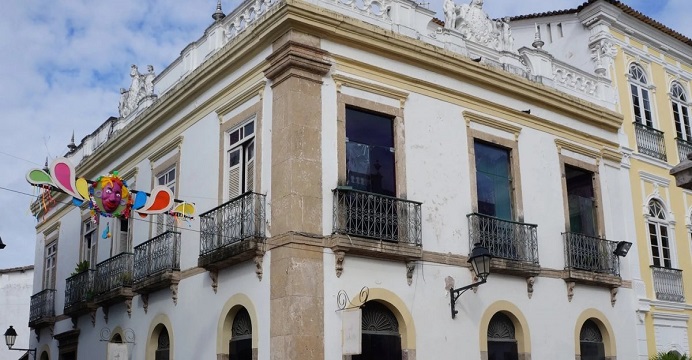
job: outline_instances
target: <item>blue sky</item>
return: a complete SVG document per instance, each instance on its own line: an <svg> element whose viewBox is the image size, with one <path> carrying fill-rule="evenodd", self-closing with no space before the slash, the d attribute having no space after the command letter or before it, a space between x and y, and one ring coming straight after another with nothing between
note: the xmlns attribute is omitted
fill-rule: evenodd
<svg viewBox="0 0 692 360"><path fill-rule="evenodd" d="M147 64L153 64L157 73L174 60L188 43L199 38L212 21L211 16L215 9L216 0L131 0L107 1L73 0L50 1L45 0L6 0L0 15L0 96L0 166L0 236L7 247L0 251L0 268L28 265L34 262L36 221L27 210L33 198L17 192L33 194L35 190L24 180L25 173L31 168L43 166L44 161L64 154L73 131L77 142L93 131L110 116L116 116L120 88L129 86L129 66L134 63L144 70ZM692 38L692 24L686 18L692 10L692 0L628 0L627 4ZM493 18L577 7L582 0L485 0L485 9ZM442 18L442 0L433 0L429 5ZM229 13L239 2L223 0L224 12ZM455 0L459 4L468 0Z"/></svg>

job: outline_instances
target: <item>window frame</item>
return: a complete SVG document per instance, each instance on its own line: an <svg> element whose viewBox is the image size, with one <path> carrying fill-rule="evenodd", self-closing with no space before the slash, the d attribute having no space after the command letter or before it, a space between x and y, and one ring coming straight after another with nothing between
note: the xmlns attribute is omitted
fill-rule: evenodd
<svg viewBox="0 0 692 360"><path fill-rule="evenodd" d="M566 172L566 166L568 166L590 172L592 175L592 188L594 195L594 201L596 221L596 233L595 237L605 238L605 224L603 206L603 200L601 190L599 169L598 165L589 163L585 161L579 160L561 153L559 156L559 162L562 186L563 200L565 219L565 232L571 232L571 228L569 206Z"/></svg>
<svg viewBox="0 0 692 360"><path fill-rule="evenodd" d="M89 263L89 269L95 269L98 262L98 252L99 226L98 222L95 224L90 213L87 213L82 215L80 227L80 243L79 262L88 261ZM94 236L91 240L91 247L88 247L86 243L86 236L89 235ZM91 223L91 227L87 230L87 224Z"/></svg>
<svg viewBox="0 0 692 360"><path fill-rule="evenodd" d="M642 125L655 129L657 129L656 124L652 86L649 84L648 75L643 66L633 62L628 67L627 77L629 82L630 101L633 103L631 108L634 121ZM648 99L648 106L644 99L644 94ZM648 111L650 118L646 119L646 112ZM637 117L637 109L639 109L639 120Z"/></svg>
<svg viewBox="0 0 692 360"><path fill-rule="evenodd" d="M681 83L674 81L671 84L669 93L674 124L676 131L676 138L685 142L692 143L692 115L688 100L688 95Z"/></svg>
<svg viewBox="0 0 692 360"><path fill-rule="evenodd" d="M667 208L665 202L658 198L652 198L647 201L646 226L647 240L649 244L651 266L670 269L677 269L677 262L675 244L674 228L672 228L670 220L668 219ZM654 250L654 246L651 241L652 237L651 230L651 225L655 226L656 230L657 246L660 260L658 265L655 264ZM666 228L669 257L668 260L669 264L666 267L666 258L663 256L665 247L662 246L661 228ZM651 204L655 202L660 205L661 214L663 218L651 215Z"/></svg>
<svg viewBox="0 0 692 360"><path fill-rule="evenodd" d="M44 248L43 274L42 283L42 287L45 291L45 289L56 289L57 279L56 271L57 271L58 242L58 237L54 236L46 240L46 244ZM52 254L50 251L51 247L53 250Z"/></svg>
<svg viewBox="0 0 692 360"><path fill-rule="evenodd" d="M346 109L349 108L359 109L368 112L373 112L392 119L394 153L395 189L395 198L405 198L407 193L406 189L405 142L404 130L405 124L404 113L403 108L399 108L371 100L367 100L356 96L348 95L339 92L337 95L337 142L338 170L337 183L344 186L347 182L346 155Z"/></svg>
<svg viewBox="0 0 692 360"><path fill-rule="evenodd" d="M178 197L180 185L180 177L181 173L180 168L180 144L183 138L178 138L177 140L162 148L163 152L156 154L150 158L152 171L151 182L151 189L159 185L159 179L163 176L169 175L171 171L175 171L175 180L163 185L174 184L173 193L174 198ZM175 219L166 214L156 214L151 222L150 231L150 239L167 231L176 229Z"/></svg>
<svg viewBox="0 0 692 360"><path fill-rule="evenodd" d="M477 175L475 149L475 141L477 140L494 146L501 147L508 150L509 159L510 185L510 190L512 219L508 219L517 222L524 222L523 204L519 155L518 136L511 134L514 138L513 140L488 133L469 127L467 133L469 157L469 179L471 190L471 204L473 213L478 213Z"/></svg>

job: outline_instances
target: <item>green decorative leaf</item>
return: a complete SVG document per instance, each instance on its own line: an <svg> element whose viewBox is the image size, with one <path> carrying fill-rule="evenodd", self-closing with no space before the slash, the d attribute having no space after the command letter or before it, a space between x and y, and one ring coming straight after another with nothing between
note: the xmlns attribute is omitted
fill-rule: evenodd
<svg viewBox="0 0 692 360"><path fill-rule="evenodd" d="M42 170L38 169L32 169L26 176L28 182L33 185L37 185L46 184L51 185L53 184L51 176L46 172Z"/></svg>

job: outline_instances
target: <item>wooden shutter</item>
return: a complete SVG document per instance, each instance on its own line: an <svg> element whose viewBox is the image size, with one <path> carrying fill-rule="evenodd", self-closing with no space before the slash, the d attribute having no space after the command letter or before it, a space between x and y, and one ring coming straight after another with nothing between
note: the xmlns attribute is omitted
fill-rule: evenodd
<svg viewBox="0 0 692 360"><path fill-rule="evenodd" d="M246 184L244 191L254 191L255 167L255 149L254 147L255 143L253 139L248 145L246 151L246 180L245 184Z"/></svg>
<svg viewBox="0 0 692 360"><path fill-rule="evenodd" d="M229 152L229 159L228 182L228 194L230 200L240 195L242 191L242 180L241 161L242 146L234 149Z"/></svg>

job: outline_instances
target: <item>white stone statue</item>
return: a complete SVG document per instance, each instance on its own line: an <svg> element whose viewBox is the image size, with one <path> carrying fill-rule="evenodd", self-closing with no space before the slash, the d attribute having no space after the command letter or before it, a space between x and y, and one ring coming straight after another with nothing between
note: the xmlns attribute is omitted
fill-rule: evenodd
<svg viewBox="0 0 692 360"><path fill-rule="evenodd" d="M136 65L131 65L130 75L131 77L131 84L129 90L121 89L120 93L119 110L120 117L126 117L136 109L141 101L146 98L155 97L154 92L154 86L153 82L155 77L154 69L152 65L148 65L147 68L148 72L145 74L140 74Z"/></svg>
<svg viewBox="0 0 692 360"><path fill-rule="evenodd" d="M459 31L466 40L481 44L499 51L514 51L514 40L511 33L511 28L509 24L509 17L506 17L501 20L494 21L487 15L483 9L484 0L471 0L470 3L457 6L453 0L444 0L443 8L445 15L445 28Z"/></svg>
<svg viewBox="0 0 692 360"><path fill-rule="evenodd" d="M445 16L445 29L455 29L456 24L458 9L457 5L455 4L453 0L445 0L443 5L443 9Z"/></svg>
<svg viewBox="0 0 692 360"><path fill-rule="evenodd" d="M155 77L154 68L152 65L147 65L147 74L144 75L144 96L153 96L154 94L154 86L153 82Z"/></svg>
<svg viewBox="0 0 692 360"><path fill-rule="evenodd" d="M496 24L500 36L499 39L499 45L497 50L504 51L514 51L514 40L511 33L511 28L509 24L510 18L505 16L503 19L497 21Z"/></svg>

